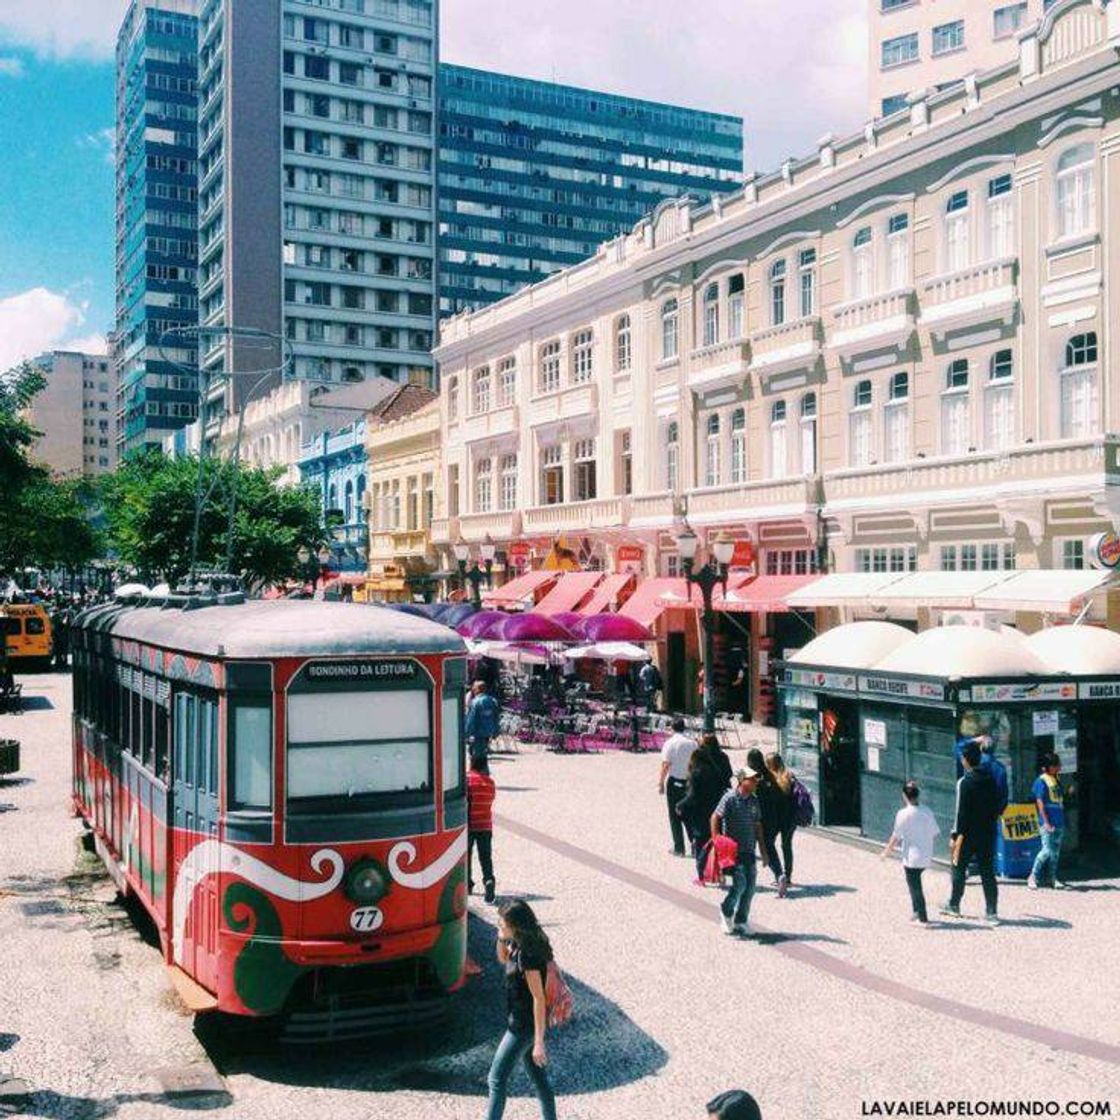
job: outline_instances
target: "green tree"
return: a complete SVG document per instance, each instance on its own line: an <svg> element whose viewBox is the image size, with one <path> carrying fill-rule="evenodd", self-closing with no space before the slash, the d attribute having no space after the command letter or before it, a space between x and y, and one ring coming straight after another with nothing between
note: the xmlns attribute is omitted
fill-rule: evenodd
<svg viewBox="0 0 1120 1120"><path fill-rule="evenodd" d="M231 570L249 587L278 582L301 574L297 554L302 545L314 551L323 541L319 495L312 489L278 485L279 470L268 471L206 458L201 461L196 457L167 458L156 448L126 458L115 473L101 480L101 495L110 547L121 560L135 567L141 579L152 582L162 579L174 584L190 572L197 492L204 496L199 523L197 568L225 571L228 552ZM229 512L231 495L236 498L232 545L229 549Z"/></svg>
<svg viewBox="0 0 1120 1120"><path fill-rule="evenodd" d="M46 471L30 462L29 451L34 442L41 434L27 421L25 413L35 395L45 387L46 381L42 370L31 362L25 362L0 375L0 503L7 505L22 485L31 477Z"/></svg>

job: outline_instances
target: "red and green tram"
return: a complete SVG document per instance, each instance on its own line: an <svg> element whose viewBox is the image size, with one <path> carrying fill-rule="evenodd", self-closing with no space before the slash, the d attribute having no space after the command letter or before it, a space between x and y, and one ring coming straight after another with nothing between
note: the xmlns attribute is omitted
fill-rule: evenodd
<svg viewBox="0 0 1120 1120"><path fill-rule="evenodd" d="M166 962L194 1005L245 1016L286 1016L289 1032L334 1036L437 1014L464 977L466 941L466 791L462 721L466 674L465 647L454 632L418 617L363 605L299 601L245 602L240 594L99 606L74 625L73 798L120 890L135 893L154 920Z"/></svg>

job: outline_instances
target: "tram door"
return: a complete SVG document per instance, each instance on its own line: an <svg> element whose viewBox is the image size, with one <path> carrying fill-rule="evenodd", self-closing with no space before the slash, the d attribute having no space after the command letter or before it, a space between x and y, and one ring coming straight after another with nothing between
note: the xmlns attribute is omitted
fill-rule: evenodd
<svg viewBox="0 0 1120 1120"><path fill-rule="evenodd" d="M179 692L175 698L175 742L173 746L173 808L174 830L172 858L176 884L184 874L190 889L177 892L185 913L172 913L172 928L182 937L182 948L177 950L177 962L205 988L217 990L217 955L219 868L216 845L218 840L218 698Z"/></svg>

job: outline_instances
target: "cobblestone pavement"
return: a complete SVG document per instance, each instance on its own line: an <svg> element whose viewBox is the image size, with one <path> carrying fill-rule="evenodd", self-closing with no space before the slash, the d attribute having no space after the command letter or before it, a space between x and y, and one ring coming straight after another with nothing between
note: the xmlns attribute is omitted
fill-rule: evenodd
<svg viewBox="0 0 1120 1120"><path fill-rule="evenodd" d="M574 757L527 752L494 760L499 789L495 854L499 893L527 896L542 916L577 997L577 1019L549 1041L562 1119L700 1118L703 1102L721 1088L742 1084L758 1096L767 1120L838 1120L865 1115L877 1100L1106 1100L1120 1116L1120 984L1114 958L1117 880L1096 880L1066 894L1002 887L1003 925L993 930L967 919L924 931L910 927L906 891L898 864L814 833L797 834L796 888L780 901L765 876L751 916L761 936L748 942L721 936L716 919L717 890L692 887L690 863L670 856L663 801L656 796L656 758L628 754ZM24 768L17 783L0 782L0 1066L36 1090L24 1114L52 1118L162 1118L194 1106L232 1118L478 1118L484 1113L485 1075L502 1020L502 988L493 957L493 909L473 898L470 943L484 971L454 1002L439 1035L311 1052L293 1052L196 1027L169 993L157 949L143 938L144 921L115 901L111 885L78 846L79 824L68 816L69 678L27 677L28 712L0 718L0 736L22 739ZM214 1077L217 1068L229 1094L175 1099L167 1087ZM523 1080L516 1080L507 1118L525 1120L538 1114ZM926 892L934 905L947 893L947 875L933 871ZM964 897L966 915L982 912L978 884Z"/></svg>

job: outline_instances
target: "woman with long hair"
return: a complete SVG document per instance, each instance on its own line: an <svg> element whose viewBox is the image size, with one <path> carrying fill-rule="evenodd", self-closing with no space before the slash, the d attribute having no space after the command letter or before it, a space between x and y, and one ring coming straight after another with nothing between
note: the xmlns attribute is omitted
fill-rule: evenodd
<svg viewBox="0 0 1120 1120"><path fill-rule="evenodd" d="M505 970L507 1005L507 1027L496 1051L488 1076L489 1099L486 1120L500 1120L505 1110L508 1083L517 1059L521 1059L537 1095L543 1120L556 1120L555 1096L546 1071L545 1031L547 1022L545 987L548 965L553 956L549 940L531 907L523 900L502 903L498 912L497 958Z"/></svg>
<svg viewBox="0 0 1120 1120"><path fill-rule="evenodd" d="M696 884L702 884L712 812L731 784L731 762L713 733L705 733L698 749L694 751L689 763L686 793L677 806L677 811L686 825L690 834L696 866Z"/></svg>
<svg viewBox="0 0 1120 1120"><path fill-rule="evenodd" d="M774 796L774 815L775 833L768 842L771 856L771 868L778 877L780 896L784 896L792 882L793 852L793 834L797 826L793 790L794 775L785 765L779 753L773 751L765 757L766 769L769 775ZM781 836L781 859L774 841Z"/></svg>

